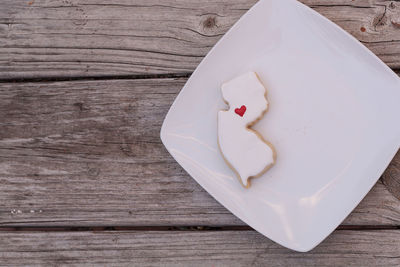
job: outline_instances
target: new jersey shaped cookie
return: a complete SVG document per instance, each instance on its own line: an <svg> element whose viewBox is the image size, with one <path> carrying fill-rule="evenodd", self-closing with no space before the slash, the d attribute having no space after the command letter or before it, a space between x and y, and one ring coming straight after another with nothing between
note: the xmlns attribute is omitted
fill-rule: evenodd
<svg viewBox="0 0 400 267"><path fill-rule="evenodd" d="M219 111L218 116L218 140L219 146L225 160L238 177L242 185L248 189L250 186L250 178L259 177L269 169L275 162L275 152L271 144L266 141L260 134L250 128L252 126L263 117L268 109L268 102L266 98L266 90L255 72L249 72L234 79L222 85L222 92L223 98L229 106L228 110Z"/></svg>

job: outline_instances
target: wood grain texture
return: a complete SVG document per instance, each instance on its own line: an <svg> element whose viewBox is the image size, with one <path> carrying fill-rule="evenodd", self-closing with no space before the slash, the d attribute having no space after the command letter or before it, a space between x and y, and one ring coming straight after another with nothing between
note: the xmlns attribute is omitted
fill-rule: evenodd
<svg viewBox="0 0 400 267"><path fill-rule="evenodd" d="M166 151L159 138L160 127L169 107L187 79L147 79L143 80L125 80L19 83L0 83L0 193L0 225L7 226L57 225L61 226L126 225L244 225L241 221L220 205L187 175ZM348 225L400 225L400 201L391 195L380 181L344 223Z"/></svg>
<svg viewBox="0 0 400 267"><path fill-rule="evenodd" d="M400 231L391 231L336 231L319 246L309 253L299 253L283 248L254 231L192 232L89 232L49 233L37 232L29 233L21 232L1 233L3 239L0 243L1 266L58 266L62 265L89 266L97 265L106 266L168 266L321 266L400 266Z"/></svg>
<svg viewBox="0 0 400 267"><path fill-rule="evenodd" d="M391 193L399 199L400 199L400 151L399 151L394 158L382 177L383 182Z"/></svg>
<svg viewBox="0 0 400 267"><path fill-rule="evenodd" d="M19 78L132 75L179 73L191 73L211 48L222 36L257 0L165 0L161 2L157 0L119 0L115 1L99 0L33 0L2 0L0 12L0 79L14 79ZM351 1L347 0L301 0L306 4L335 22L361 41L392 68L400 68L400 1L368 0Z"/></svg>

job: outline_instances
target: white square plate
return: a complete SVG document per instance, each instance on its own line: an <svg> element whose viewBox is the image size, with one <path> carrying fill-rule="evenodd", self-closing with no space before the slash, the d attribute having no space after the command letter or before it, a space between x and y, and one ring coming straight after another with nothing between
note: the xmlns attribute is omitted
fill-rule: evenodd
<svg viewBox="0 0 400 267"><path fill-rule="evenodd" d="M339 27L304 5L294 0L261 0L236 23L211 51L198 67L173 104L162 126L161 139L168 150L182 167L217 200L239 218L264 235L282 245L297 251L309 251L331 233L357 205L377 181L399 148L400 140L400 79L371 52ZM277 153L277 164L260 178L253 180L250 190L243 188L232 171L223 160L217 144L217 111L226 108L221 95L221 84L247 71L256 71L267 88L270 107L265 117L253 127L275 146Z"/></svg>

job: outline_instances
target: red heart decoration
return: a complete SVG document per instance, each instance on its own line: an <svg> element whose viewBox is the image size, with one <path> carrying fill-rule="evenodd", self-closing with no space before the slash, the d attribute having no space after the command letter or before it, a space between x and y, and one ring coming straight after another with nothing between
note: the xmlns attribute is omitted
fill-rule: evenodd
<svg viewBox="0 0 400 267"><path fill-rule="evenodd" d="M242 117L243 117L247 109L245 105L242 105L240 109L238 108L235 109L235 113Z"/></svg>

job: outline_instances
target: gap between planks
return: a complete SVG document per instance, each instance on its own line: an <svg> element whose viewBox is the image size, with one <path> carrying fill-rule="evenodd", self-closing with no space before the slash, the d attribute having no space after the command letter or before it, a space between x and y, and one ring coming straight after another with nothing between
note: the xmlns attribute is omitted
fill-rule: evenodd
<svg viewBox="0 0 400 267"><path fill-rule="evenodd" d="M0 83L21 83L44 82L54 82L75 81L98 80L130 80L159 79L182 78L189 78L192 74L192 72L185 72L183 73L156 74L140 75L123 75L101 76L86 76L64 77L49 77L27 78L8 78L0 79ZM400 69L392 69L396 74L400 76Z"/></svg>
<svg viewBox="0 0 400 267"><path fill-rule="evenodd" d="M248 225L236 225L218 226L220 227L203 225L197 226L151 226L147 225L139 226L113 226L108 226L22 226L20 227L16 226L10 227L8 226L4 227L0 226L0 233L3 232L93 232L114 231L118 232L129 231L161 231L165 232L174 231L191 231L196 232L209 231L256 231ZM334 230L349 231L369 231L392 230L400 230L400 225L341 225Z"/></svg>
<svg viewBox="0 0 400 267"><path fill-rule="evenodd" d="M124 75L102 76L86 76L64 77L49 77L27 78L10 78L0 79L0 83L20 83L43 82L53 82L76 81L99 80L132 80L155 79L159 79L182 78L189 78L192 74L190 71L185 73L180 73L160 74L138 75ZM399 72L400 74L400 69Z"/></svg>

